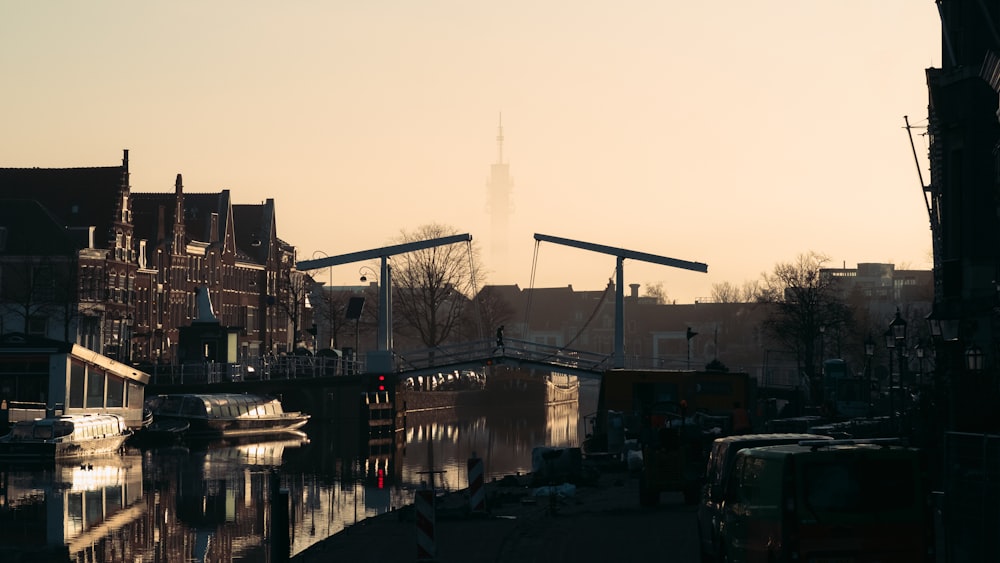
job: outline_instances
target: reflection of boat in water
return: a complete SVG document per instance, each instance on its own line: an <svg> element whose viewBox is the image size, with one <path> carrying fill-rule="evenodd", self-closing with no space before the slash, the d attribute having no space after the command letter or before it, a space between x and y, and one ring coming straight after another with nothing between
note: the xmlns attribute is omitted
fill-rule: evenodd
<svg viewBox="0 0 1000 563"><path fill-rule="evenodd" d="M18 421L7 435L0 437L0 459L47 460L84 458L89 456L110 454L120 451L124 443L132 434L122 416L111 414L72 414L29 420Z"/></svg>
<svg viewBox="0 0 1000 563"><path fill-rule="evenodd" d="M203 442L199 444L197 448L192 448L192 454L203 456L206 466L206 472L209 465L230 464L236 464L240 466L265 467L277 467L281 465L285 451L290 448L297 448L309 443L309 439L304 432L294 431L273 439L244 437Z"/></svg>
<svg viewBox="0 0 1000 563"><path fill-rule="evenodd" d="M167 394L151 398L148 402L153 414L154 424L170 421L186 422L190 427L183 432L185 438L203 438L241 436L255 436L284 433L297 430L307 423L310 415L299 412L285 412L277 399L258 395L227 393L212 394Z"/></svg>
<svg viewBox="0 0 1000 563"><path fill-rule="evenodd" d="M33 560L50 555L60 554L60 560L78 560L77 554L96 545L122 527L140 518L147 506L142 501L143 491L142 456L126 454L89 459L72 463L58 461L48 467L5 465L0 471L5 485L0 492L0 560Z"/></svg>

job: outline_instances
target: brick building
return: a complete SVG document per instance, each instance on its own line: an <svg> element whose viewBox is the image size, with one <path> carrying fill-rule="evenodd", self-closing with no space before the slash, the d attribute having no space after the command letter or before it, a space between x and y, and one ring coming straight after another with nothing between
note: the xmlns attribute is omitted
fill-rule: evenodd
<svg viewBox="0 0 1000 563"><path fill-rule="evenodd" d="M190 325L197 316L196 291L206 288L221 325L238 329L238 354L243 357L292 351L305 312L303 287L306 277L294 270L295 248L278 238L274 199L255 205L234 205L228 192L185 194L179 173L172 193L133 193L129 183L128 154L125 150L121 166L59 169L31 168L0 169L0 297L0 333L20 332L76 343L125 363L178 363L179 328Z"/></svg>

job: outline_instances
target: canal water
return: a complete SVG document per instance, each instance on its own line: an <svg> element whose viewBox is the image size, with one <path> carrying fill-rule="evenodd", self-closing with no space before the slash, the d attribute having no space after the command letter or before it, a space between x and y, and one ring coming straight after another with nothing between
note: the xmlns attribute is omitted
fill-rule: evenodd
<svg viewBox="0 0 1000 563"><path fill-rule="evenodd" d="M51 466L0 466L0 560L99 562L269 562L280 558L272 557L272 543L287 540L291 556L370 517L396 510L413 502L415 491L432 483L436 490L453 491L467 488L469 459L481 459L486 481L532 471L532 451L539 447L579 447L586 433L585 418L596 410L597 381L580 379L577 392L553 402L545 393L484 390L472 407L458 405L408 414L404 426L389 440L367 440L356 424L315 420L305 427L306 437L259 441L231 441L128 449L124 455ZM288 528L271 502L272 489L288 494Z"/></svg>

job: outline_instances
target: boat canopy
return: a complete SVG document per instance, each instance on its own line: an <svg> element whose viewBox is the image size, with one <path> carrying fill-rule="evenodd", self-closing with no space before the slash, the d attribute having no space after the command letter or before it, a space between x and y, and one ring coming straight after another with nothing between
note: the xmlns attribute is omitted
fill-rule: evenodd
<svg viewBox="0 0 1000 563"><path fill-rule="evenodd" d="M284 413L281 404L277 399L263 396L243 394L182 394L178 395L163 395L156 398L154 404L154 414L204 418L254 418L280 416Z"/></svg>
<svg viewBox="0 0 1000 563"><path fill-rule="evenodd" d="M11 440L49 440L71 436L76 440L83 439L119 436L127 430L123 417L110 414L86 414L84 415L66 415L58 417L37 419L29 421L18 421L11 430Z"/></svg>

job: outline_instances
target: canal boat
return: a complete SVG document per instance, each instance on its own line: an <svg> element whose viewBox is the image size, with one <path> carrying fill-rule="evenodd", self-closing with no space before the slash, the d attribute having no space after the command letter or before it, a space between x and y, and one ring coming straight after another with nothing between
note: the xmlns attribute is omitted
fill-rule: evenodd
<svg viewBox="0 0 1000 563"><path fill-rule="evenodd" d="M7 435L0 437L0 460L46 461L83 458L118 453L132 433L123 416L114 414L71 414L18 421Z"/></svg>
<svg viewBox="0 0 1000 563"><path fill-rule="evenodd" d="M299 412L285 412L279 400L268 396L248 394L224 393L204 394L167 394L149 398L148 403L153 413L153 425L166 425L174 423L188 424L183 433L184 438L208 439L226 437L282 434L296 431L308 422L310 415Z"/></svg>

